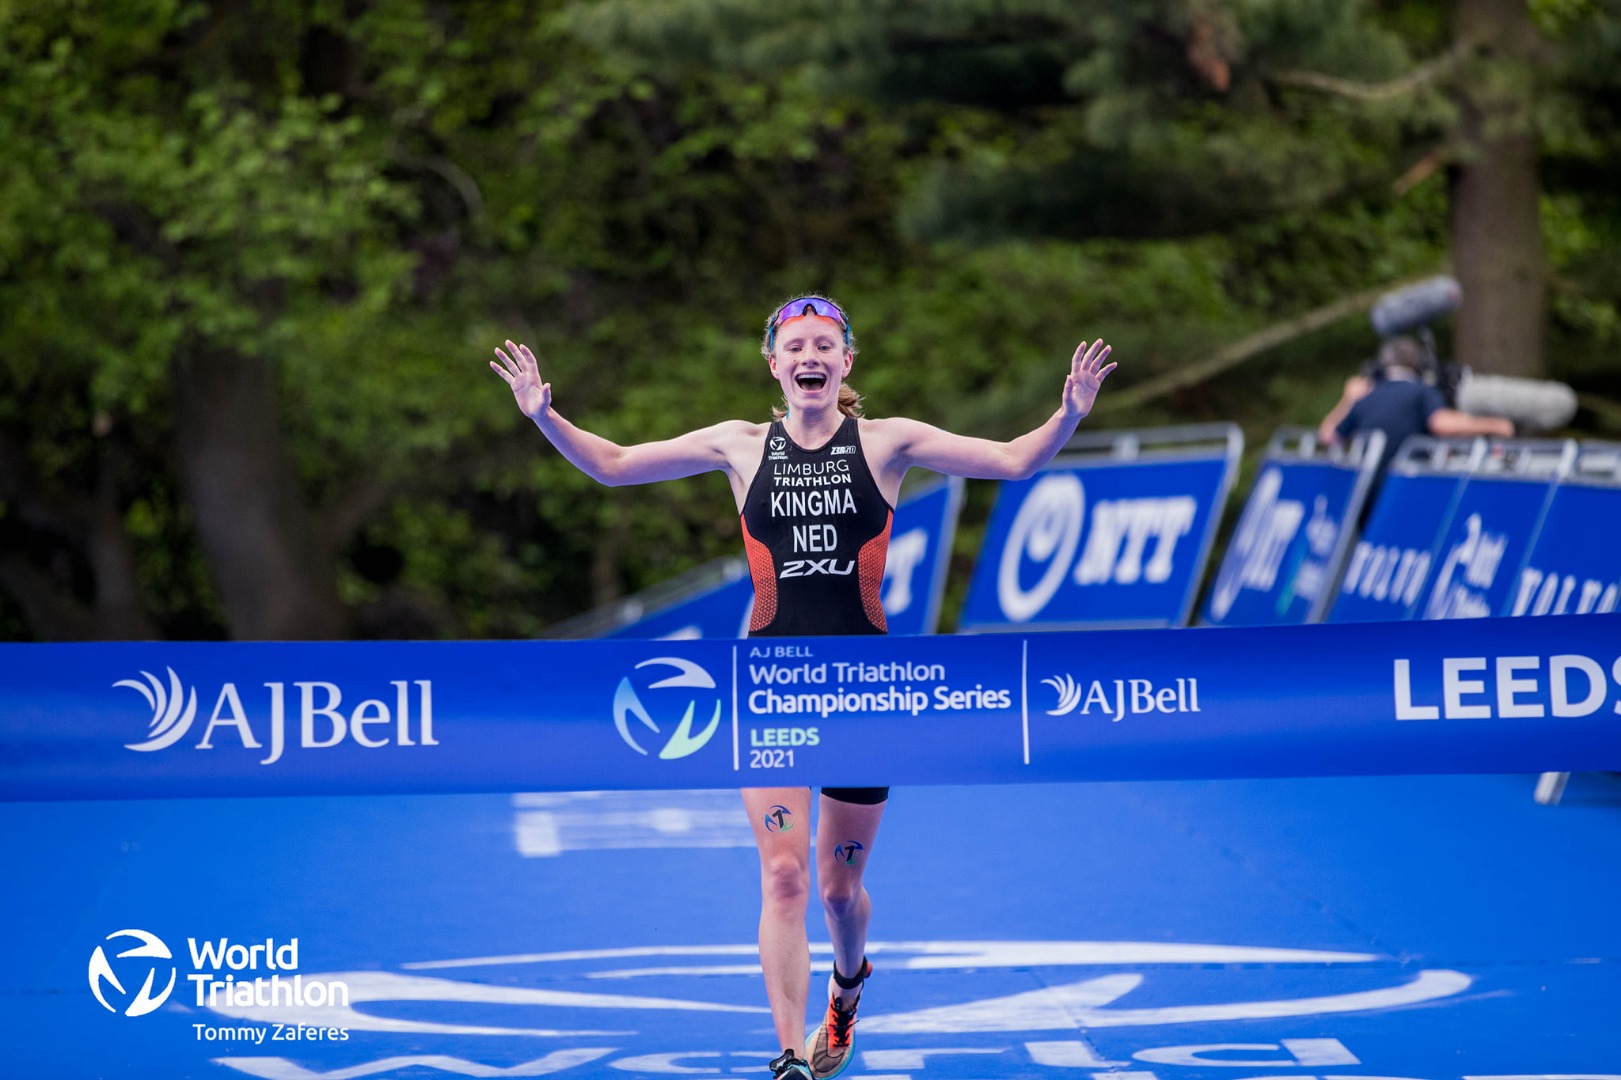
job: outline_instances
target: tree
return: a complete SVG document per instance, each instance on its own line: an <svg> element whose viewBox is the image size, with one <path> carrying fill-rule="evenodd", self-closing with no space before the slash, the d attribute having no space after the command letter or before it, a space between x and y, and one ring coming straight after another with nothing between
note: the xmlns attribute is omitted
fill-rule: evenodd
<svg viewBox="0 0 1621 1080"><path fill-rule="evenodd" d="M904 3L759 5L740 0L685 0L648 14L622 2L591 9L596 32L667 65L683 54L697 62L761 71L806 69L821 83L911 111L933 144L904 214L914 236L988 242L1004 236L1192 236L1300 213L1340 215L1360 203L1385 216L1392 202L1444 165L1449 178L1451 260L1466 290L1456 335L1460 358L1485 371L1545 375L1546 264L1540 217L1541 129L1575 121L1573 110L1544 107L1572 77L1574 54L1602 45L1615 59L1616 18L1596 5L1515 0L1453 0L1450 26L1426 3L1303 4L1290 0L1227 5L1197 0L1114 0L1108 4L1070 5L1034 0L917 5ZM1348 266L1347 288L1380 280Z"/></svg>
<svg viewBox="0 0 1621 1080"><path fill-rule="evenodd" d="M523 633L709 553L688 541L717 532L717 500L663 496L654 511L632 511L550 459L482 363L502 337L524 333L562 379L564 400L608 430L646 438L673 424L671 389L712 404L738 396L727 363L754 350L733 332L718 355L716 323L754 324L758 295L739 313L735 281L766 282L787 258L813 265L869 214L871 177L859 159L808 174L799 161L864 133L837 109L782 108L778 96L713 78L663 88L580 45L551 6L426 4L393 0L344 6L256 0L204 4L134 0L121 5L33 3L5 8L0 83L0 337L0 581L12 630L46 637L145 636L327 637L355 633Z"/></svg>

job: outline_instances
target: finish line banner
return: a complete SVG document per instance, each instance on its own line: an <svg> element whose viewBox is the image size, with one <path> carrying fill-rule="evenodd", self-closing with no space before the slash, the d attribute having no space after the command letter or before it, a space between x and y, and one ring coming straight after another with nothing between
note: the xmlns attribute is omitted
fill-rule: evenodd
<svg viewBox="0 0 1621 1080"><path fill-rule="evenodd" d="M1079 632L981 637L442 643L148 643L0 646L0 791L13 800L734 787L827 784L845 786L1368 774L1610 770L1621 768L1621 614L1462 621L1445 629L1411 622L1336 626Z"/></svg>

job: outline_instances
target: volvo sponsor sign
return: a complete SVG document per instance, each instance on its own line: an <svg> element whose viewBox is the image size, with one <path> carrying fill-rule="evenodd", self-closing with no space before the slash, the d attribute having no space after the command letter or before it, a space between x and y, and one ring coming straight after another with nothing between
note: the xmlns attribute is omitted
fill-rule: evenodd
<svg viewBox="0 0 1621 1080"><path fill-rule="evenodd" d="M1113 434L1072 441L1071 449L1028 480L1001 483L959 622L968 631L1009 631L1064 628L1184 626L1243 445L1239 431L1229 425Z"/></svg>
<svg viewBox="0 0 1621 1080"><path fill-rule="evenodd" d="M1621 613L1460 622L1443 635L1417 622L1338 626L1129 631L917 638L845 637L676 642L296 643L129 643L10 645L0 649L8 674L0 687L0 792L12 800L289 794L965 783L1053 780L1599 769L1621 768Z"/></svg>
<svg viewBox="0 0 1621 1080"><path fill-rule="evenodd" d="M1384 483L1366 529L1350 554L1328 622L1474 618L1510 613L1526 580L1520 571L1548 528L1548 519L1563 479L1577 458L1577 444L1570 441L1529 441L1443 440L1409 438ZM1559 529L1605 531L1602 518L1583 522L1560 522Z"/></svg>

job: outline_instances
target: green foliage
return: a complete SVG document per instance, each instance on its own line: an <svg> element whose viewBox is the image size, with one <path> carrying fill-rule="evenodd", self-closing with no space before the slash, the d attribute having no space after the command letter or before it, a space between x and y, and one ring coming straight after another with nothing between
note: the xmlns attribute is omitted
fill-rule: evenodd
<svg viewBox="0 0 1621 1080"><path fill-rule="evenodd" d="M178 405L189 365L266 359L290 474L355 635L529 637L559 619L737 549L736 507L717 476L640 489L603 490L551 453L485 363L508 337L534 346L562 413L611 439L650 440L734 416L764 418L776 395L757 350L760 321L774 301L801 290L828 291L848 304L863 348L853 376L874 415L909 414L972 434L1005 438L1048 414L1077 341L1104 336L1122 364L1090 423L1099 427L1237 418L1256 446L1280 423L1314 423L1373 340L1355 319L1200 386L1118 410L1109 394L1175 371L1262 327L1368 286L1436 269L1448 248L1445 176L1421 168L1445 149L1455 117L1444 77L1387 100L1366 102L1301 84L1300 72L1377 85L1448 49L1448 26L1436 4L1326 0L1117 0L1081 5L1045 0L699 0L578 2L31 0L0 5L0 446L0 557L0 636L51 633L5 576L22 563L72 604L93 606L104 593L82 507L111 499L153 632L197 638L231 633L232 615L188 498ZM1621 22L1605 2L1537 0L1531 9L1550 47L1538 75L1555 363L1587 393L1615 395L1614 346L1621 329L1621 214L1612 179L1621 156ZM971 544L987 499L973 490L961 544Z"/></svg>

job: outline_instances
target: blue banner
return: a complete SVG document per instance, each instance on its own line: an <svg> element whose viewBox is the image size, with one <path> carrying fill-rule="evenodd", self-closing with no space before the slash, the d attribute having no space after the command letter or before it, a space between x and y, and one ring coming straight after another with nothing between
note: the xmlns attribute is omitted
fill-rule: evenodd
<svg viewBox="0 0 1621 1080"><path fill-rule="evenodd" d="M658 610L638 620L615 628L603 636L611 638L657 639L730 638L741 637L747 634L754 596L753 587L745 564L738 560L742 575Z"/></svg>
<svg viewBox="0 0 1621 1080"><path fill-rule="evenodd" d="M950 478L902 501L896 508L880 597L891 635L935 634L964 487L962 478Z"/></svg>
<svg viewBox="0 0 1621 1080"><path fill-rule="evenodd" d="M1450 527L1458 498L1468 482L1464 476L1449 474L1407 474L1391 472L1385 478L1372 514L1349 559L1326 622L1335 623L1409 619L1429 581L1440 536Z"/></svg>
<svg viewBox="0 0 1621 1080"><path fill-rule="evenodd" d="M1551 615L1616 612L1621 594L1621 487L1565 482L1556 489L1542 529L1519 571L1500 611L1509 615Z"/></svg>
<svg viewBox="0 0 1621 1080"><path fill-rule="evenodd" d="M964 631L996 631L1098 627L1176 626L1186 624L1219 514L1230 486L1237 451L1229 444L1210 453L1132 458L1063 456L1028 480L1001 483L959 623Z"/></svg>
<svg viewBox="0 0 1621 1080"><path fill-rule="evenodd" d="M1297 624L1320 621L1332 600L1337 572L1383 444L1382 433L1374 432L1377 442L1359 444L1356 455L1342 459L1312 458L1314 447L1290 451L1275 437L1228 547L1204 608L1202 623L1227 626Z"/></svg>
<svg viewBox="0 0 1621 1080"><path fill-rule="evenodd" d="M711 788L816 784L865 785L1383 773L1621 769L1621 614L1468 621L1450 625L1399 624L910 638L444 643L152 643L11 645L0 648L0 791L13 800L544 790Z"/></svg>
<svg viewBox="0 0 1621 1080"><path fill-rule="evenodd" d="M1541 531L1556 485L1549 479L1472 478L1459 494L1450 523L1440 537L1436 566L1424 598L1414 613L1425 619L1480 618L1500 613L1509 601L1517 570Z"/></svg>
<svg viewBox="0 0 1621 1080"><path fill-rule="evenodd" d="M1482 617L1502 613L1512 601L1515 575L1542 531L1557 485L1578 460L1578 445L1570 440L1533 440L1437 439L1414 437L1407 439L1382 487L1371 517L1348 562L1328 622Z"/></svg>
<svg viewBox="0 0 1621 1080"><path fill-rule="evenodd" d="M961 478L951 478L930 485L900 502L895 511L880 598L892 636L935 633L963 487ZM647 639L732 638L746 636L754 596L752 584L740 559L741 576L724 582L605 633L605 637Z"/></svg>

